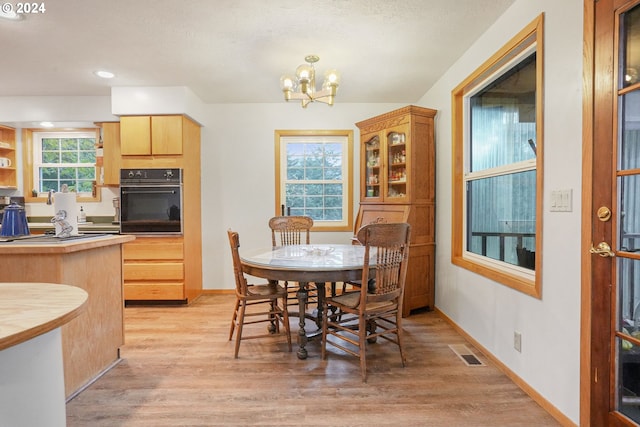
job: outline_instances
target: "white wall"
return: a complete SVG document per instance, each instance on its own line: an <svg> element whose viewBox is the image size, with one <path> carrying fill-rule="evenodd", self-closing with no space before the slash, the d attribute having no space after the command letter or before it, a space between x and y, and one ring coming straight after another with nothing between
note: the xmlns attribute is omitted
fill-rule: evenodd
<svg viewBox="0 0 640 427"><path fill-rule="evenodd" d="M579 419L580 313L580 247L582 98L582 0L518 0L447 72L418 103L439 110L436 121L437 161L437 235L436 306L546 399L577 424ZM524 27L543 11L545 13L544 42L544 181L542 299L528 296L451 264L451 170L451 91L463 80ZM550 212L548 203L551 190L573 189L573 212ZM522 332L522 354L513 349L513 335L516 330Z"/></svg>
<svg viewBox="0 0 640 427"><path fill-rule="evenodd" d="M14 96L14 97L0 97L0 121L4 124L26 127L39 127L38 123L42 121L61 122L82 122L91 123L95 121L114 121L118 119L111 114L111 97L107 96L37 96L26 97Z"/></svg>
<svg viewBox="0 0 640 427"><path fill-rule="evenodd" d="M275 150L274 131L288 129L352 129L354 133L354 220L357 213L359 197L359 134L355 122L404 106L404 104L337 104L331 107L321 104L311 104L304 110L297 102L273 104L209 105L208 119L202 134L202 147L203 273L204 287L210 289L230 289L235 287L226 231L230 227L240 234L241 249L270 246L271 238L267 223L269 218L276 214L275 199ZM352 232L337 233L313 233L312 242L349 242Z"/></svg>

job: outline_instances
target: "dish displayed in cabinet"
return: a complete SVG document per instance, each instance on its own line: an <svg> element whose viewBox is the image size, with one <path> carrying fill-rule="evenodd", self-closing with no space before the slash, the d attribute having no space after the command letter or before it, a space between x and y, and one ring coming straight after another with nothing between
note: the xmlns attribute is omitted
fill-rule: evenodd
<svg viewBox="0 0 640 427"><path fill-rule="evenodd" d="M367 188L367 197L379 197L380 193L380 176L381 172L380 169L381 165L380 154L380 143L379 138L377 135L365 142L366 160L367 158L365 175L367 180L366 190Z"/></svg>
<svg viewBox="0 0 640 427"><path fill-rule="evenodd" d="M387 197L404 197L406 194L407 172L406 165L406 133L390 132L387 136L388 155L389 163Z"/></svg>

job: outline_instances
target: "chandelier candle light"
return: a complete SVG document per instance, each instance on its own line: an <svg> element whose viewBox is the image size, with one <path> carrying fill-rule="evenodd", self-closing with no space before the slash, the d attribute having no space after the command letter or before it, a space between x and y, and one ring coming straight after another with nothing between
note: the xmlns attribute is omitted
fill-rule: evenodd
<svg viewBox="0 0 640 427"><path fill-rule="evenodd" d="M309 55L305 57L306 63L297 67L295 78L288 75L283 75L280 80L285 100L288 101L292 99L297 100L301 100L302 106L305 109L309 103L317 101L325 103L329 105L333 105L335 96L340 82L340 75L338 71L334 69L325 72L325 78L320 91L316 90L315 83L315 72L314 63L319 61L318 55Z"/></svg>

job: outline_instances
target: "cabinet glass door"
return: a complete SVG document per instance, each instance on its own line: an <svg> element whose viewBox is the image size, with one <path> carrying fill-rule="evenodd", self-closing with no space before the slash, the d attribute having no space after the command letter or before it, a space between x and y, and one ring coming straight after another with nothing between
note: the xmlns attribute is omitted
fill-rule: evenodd
<svg viewBox="0 0 640 427"><path fill-rule="evenodd" d="M386 134L387 158L387 183L385 197L388 201L400 201L406 199L408 191L407 183L409 182L407 162L408 157L407 144L407 135L403 132L393 131Z"/></svg>
<svg viewBox="0 0 640 427"><path fill-rule="evenodd" d="M364 143L363 161L365 162L365 173L363 178L365 181L363 197L365 199L375 199L381 197L382 167L380 140L379 136L375 135Z"/></svg>

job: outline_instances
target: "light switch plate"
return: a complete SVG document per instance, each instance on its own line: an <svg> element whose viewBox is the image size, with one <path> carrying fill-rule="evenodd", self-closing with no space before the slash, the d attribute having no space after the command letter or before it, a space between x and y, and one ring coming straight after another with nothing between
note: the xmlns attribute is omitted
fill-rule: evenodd
<svg viewBox="0 0 640 427"><path fill-rule="evenodd" d="M572 189L568 189L564 190L551 190L550 209L551 212L572 212Z"/></svg>

